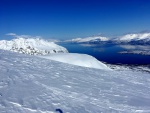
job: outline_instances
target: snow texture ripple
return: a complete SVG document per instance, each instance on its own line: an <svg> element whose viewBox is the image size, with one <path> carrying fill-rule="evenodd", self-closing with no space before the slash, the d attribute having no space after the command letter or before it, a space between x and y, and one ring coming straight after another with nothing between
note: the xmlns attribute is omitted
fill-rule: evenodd
<svg viewBox="0 0 150 113"><path fill-rule="evenodd" d="M139 72L141 71L123 70L115 70L111 71L100 69L95 69L83 67L76 66L58 62L47 59L39 58L35 56L24 55L7 51L0 50L0 112L3 113L56 113L55 109L61 109L65 113L150 113L150 77L149 73Z"/></svg>

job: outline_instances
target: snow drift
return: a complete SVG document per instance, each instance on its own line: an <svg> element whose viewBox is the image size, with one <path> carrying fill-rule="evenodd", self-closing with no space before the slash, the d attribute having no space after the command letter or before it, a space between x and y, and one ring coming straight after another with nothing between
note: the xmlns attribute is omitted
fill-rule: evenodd
<svg viewBox="0 0 150 113"><path fill-rule="evenodd" d="M53 60L65 63L76 65L86 67L101 69L110 70L110 68L105 65L105 64L99 61L95 58L91 56L86 54L70 53L61 53L63 54L58 53L60 54L53 54L49 55L41 56L40 57Z"/></svg>

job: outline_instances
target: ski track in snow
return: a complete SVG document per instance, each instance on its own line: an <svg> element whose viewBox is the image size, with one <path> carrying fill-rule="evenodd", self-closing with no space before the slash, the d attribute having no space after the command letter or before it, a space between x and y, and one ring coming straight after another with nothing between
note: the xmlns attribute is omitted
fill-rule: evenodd
<svg viewBox="0 0 150 113"><path fill-rule="evenodd" d="M31 56L15 53L0 50L0 112L3 113L56 113L55 109L59 108L63 110L64 113L150 113L150 77L149 73L142 72L129 70L105 70L82 67L67 64Z"/></svg>

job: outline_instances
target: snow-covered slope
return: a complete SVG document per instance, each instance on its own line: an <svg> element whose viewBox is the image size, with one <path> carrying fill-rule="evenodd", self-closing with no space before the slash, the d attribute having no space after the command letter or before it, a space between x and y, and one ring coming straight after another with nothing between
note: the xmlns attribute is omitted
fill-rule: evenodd
<svg viewBox="0 0 150 113"><path fill-rule="evenodd" d="M13 39L9 41L5 40L1 40L0 43L0 49L13 51L16 52L27 54L34 55L43 55L51 53L64 53L68 52L67 49L54 43L55 42L49 42L45 40L37 38L26 38L18 37L20 38Z"/></svg>
<svg viewBox="0 0 150 113"><path fill-rule="evenodd" d="M49 55L39 56L39 57L53 60L66 63L80 66L94 68L108 70L110 70L110 68L106 65L103 63L99 61L95 58L91 56L86 54L70 53L61 53L63 54L58 53L60 54L55 54Z"/></svg>
<svg viewBox="0 0 150 113"><path fill-rule="evenodd" d="M4 51L0 50L0 112L3 113L60 113L55 111L55 109L59 108L65 113L150 113L150 77L149 73L145 73L136 71L128 70L116 70L112 71L96 69L80 67L58 62L53 61L32 56L15 53L12 53L8 51Z"/></svg>
<svg viewBox="0 0 150 113"><path fill-rule="evenodd" d="M55 44L54 42L49 42L45 40L38 38L32 38L31 36L25 35L20 35L20 36L13 33L10 33L6 35L13 36L17 38L10 41L8 41L4 40L0 41L0 49L13 51L14 52L25 53L23 54L37 55L42 56L40 57L50 59L62 62L76 65L81 66L94 68L103 69L109 69L106 65L102 63L93 57L88 55L68 53L67 49L65 49L65 48ZM51 53L60 53L53 55L49 53ZM67 54L64 54L65 52ZM63 54L61 54L62 52ZM48 55L49 54L51 55ZM48 56L45 56L46 55Z"/></svg>
<svg viewBox="0 0 150 113"><path fill-rule="evenodd" d="M70 40L65 41L68 42L83 43L90 43L88 42L92 43L97 42L103 41L101 42L108 41L108 38L100 36L94 36L93 37L79 38L72 39Z"/></svg>

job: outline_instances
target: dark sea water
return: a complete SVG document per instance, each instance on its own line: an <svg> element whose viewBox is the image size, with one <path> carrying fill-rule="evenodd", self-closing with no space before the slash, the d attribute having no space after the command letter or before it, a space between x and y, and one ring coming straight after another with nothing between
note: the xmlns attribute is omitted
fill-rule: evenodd
<svg viewBox="0 0 150 113"><path fill-rule="evenodd" d="M144 65L150 65L150 55L133 54L120 54L119 52L128 50L133 49L131 50L137 49L139 50L150 49L150 46L146 46L132 45L120 45L104 44L80 44L64 43L60 43L58 44L66 48L67 48L70 53L81 53L88 54L93 56L99 60L110 64L121 64Z"/></svg>

